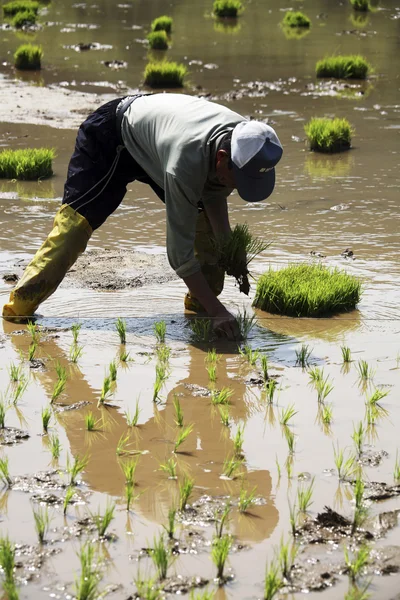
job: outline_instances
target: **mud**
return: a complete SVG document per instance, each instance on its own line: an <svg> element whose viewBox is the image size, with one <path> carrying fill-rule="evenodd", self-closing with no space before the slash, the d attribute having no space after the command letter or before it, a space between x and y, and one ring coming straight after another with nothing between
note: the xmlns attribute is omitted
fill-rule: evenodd
<svg viewBox="0 0 400 600"><path fill-rule="evenodd" d="M27 440L30 436L28 432L15 428L9 427L5 427L0 429L0 446L4 445L5 446L9 446L20 443L25 440Z"/></svg>

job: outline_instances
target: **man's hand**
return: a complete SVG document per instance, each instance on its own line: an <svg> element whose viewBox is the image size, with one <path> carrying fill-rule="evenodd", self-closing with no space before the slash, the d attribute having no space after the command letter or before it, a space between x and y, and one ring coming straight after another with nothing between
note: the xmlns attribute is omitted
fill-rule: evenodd
<svg viewBox="0 0 400 600"><path fill-rule="evenodd" d="M212 319L213 325L213 329L219 337L224 337L230 340L241 340L241 335L238 323L235 317L228 311L225 309L219 313Z"/></svg>

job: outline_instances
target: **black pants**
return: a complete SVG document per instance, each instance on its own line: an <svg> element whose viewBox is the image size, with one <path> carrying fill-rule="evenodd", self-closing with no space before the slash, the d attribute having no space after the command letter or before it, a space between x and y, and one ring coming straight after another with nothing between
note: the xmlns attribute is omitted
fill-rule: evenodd
<svg viewBox="0 0 400 600"><path fill-rule="evenodd" d="M121 203L127 191L127 184L135 180L149 184L162 201L164 201L164 190L157 185L134 159L124 147L121 151L115 169L110 179L108 175L117 155L117 149L119 145L116 127L116 108L122 98L118 98L103 105L88 117L81 125L77 135L74 152L70 160L64 191L63 203L71 205L76 211L86 218L93 230L99 228Z"/></svg>

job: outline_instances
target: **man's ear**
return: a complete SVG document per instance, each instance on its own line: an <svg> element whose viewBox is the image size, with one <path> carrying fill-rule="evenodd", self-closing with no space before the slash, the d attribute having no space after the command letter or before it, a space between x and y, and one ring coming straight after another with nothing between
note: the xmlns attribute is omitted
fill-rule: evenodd
<svg viewBox="0 0 400 600"><path fill-rule="evenodd" d="M229 159L228 153L224 150L221 149L217 151L216 160L217 158L217 163L219 163L221 162L222 164Z"/></svg>

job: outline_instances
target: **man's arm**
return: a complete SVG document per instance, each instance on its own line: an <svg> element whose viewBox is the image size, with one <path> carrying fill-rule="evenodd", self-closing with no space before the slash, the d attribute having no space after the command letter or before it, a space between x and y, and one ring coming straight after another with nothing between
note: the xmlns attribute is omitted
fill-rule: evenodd
<svg viewBox="0 0 400 600"><path fill-rule="evenodd" d="M228 213L228 204L226 198L216 198L214 202L208 202L205 206L205 211L211 225L215 237L228 236L231 234L231 230Z"/></svg>

